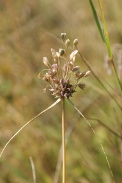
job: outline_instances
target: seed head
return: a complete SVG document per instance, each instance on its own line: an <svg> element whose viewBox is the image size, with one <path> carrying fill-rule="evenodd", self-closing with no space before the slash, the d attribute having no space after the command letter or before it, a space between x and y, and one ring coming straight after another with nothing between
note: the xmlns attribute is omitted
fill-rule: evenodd
<svg viewBox="0 0 122 183"><path fill-rule="evenodd" d="M76 90L77 86L83 90L85 88L85 84L81 83L80 80L84 77L88 76L90 72L90 71L81 72L80 70L80 66L76 65L75 66L75 61L78 50L76 50L72 51L70 55L67 54L67 49L69 45L70 41L68 38L65 42L66 50L61 48L57 53L54 49L51 49L53 60L52 64L51 64L46 57L43 57L43 64L49 68L44 70L46 70L46 74L42 75L42 71L40 72L39 77L40 77L48 83L49 90L55 98L67 98L72 97L73 93L77 91ZM61 33L61 38L64 40L66 36L66 34L65 33ZM47 87L44 90L46 93Z"/></svg>

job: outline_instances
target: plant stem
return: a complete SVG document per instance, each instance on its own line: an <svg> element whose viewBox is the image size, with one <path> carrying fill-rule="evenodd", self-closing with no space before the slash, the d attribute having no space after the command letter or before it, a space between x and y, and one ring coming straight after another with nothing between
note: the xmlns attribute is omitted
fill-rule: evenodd
<svg viewBox="0 0 122 183"><path fill-rule="evenodd" d="M66 156L65 141L65 100L66 99L62 98L62 157L63 161L62 174L62 183L66 183Z"/></svg>

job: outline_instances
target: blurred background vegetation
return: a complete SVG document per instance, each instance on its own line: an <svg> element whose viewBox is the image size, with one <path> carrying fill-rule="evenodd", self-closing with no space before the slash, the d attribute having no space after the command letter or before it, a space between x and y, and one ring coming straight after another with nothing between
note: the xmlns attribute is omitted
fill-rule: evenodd
<svg viewBox="0 0 122 183"><path fill-rule="evenodd" d="M105 68L105 58L107 54L106 48L102 41L97 28L90 8L89 1L71 0L64 1L48 0L0 0L0 151L16 131L30 119L54 102L55 100L48 92L44 95L43 90L47 84L43 81L38 79L38 74L44 67L42 60L43 56L47 56L49 60L52 60L50 50L52 48L57 49L63 46L60 41L60 32L66 32L71 41L78 37L79 43L79 48L83 56L87 59L90 66L101 81L118 102L121 105L120 87L114 74L109 74L110 70ZM53 182L56 171L57 161L61 144L61 104L59 104L37 119L23 130L9 145L0 160L0 183L24 183L33 182L32 177L32 172L29 157L33 158L38 182L48 183ZM122 143L120 138L115 135L102 125L105 124L121 136L122 132L122 116L120 108L117 104L111 97L102 87L92 74L82 82L86 83L86 88L83 92L78 88L72 99L75 104L89 120L96 133L104 147L110 163L116 183L122 183ZM68 139L67 148L67 173L66 175L68 183L112 183L113 181L104 154L96 137L90 128L86 123L72 107L67 101L66 106L66 113L67 129L74 125L72 133ZM122 0L108 0L102 1L109 34L114 53L115 63L121 83L121 73L118 68L118 58L122 65L122 25L121 21L122 17ZM79 56L76 61L83 70L89 70ZM99 16L100 14L97 0L93 0ZM61 172L58 180L61 182Z"/></svg>

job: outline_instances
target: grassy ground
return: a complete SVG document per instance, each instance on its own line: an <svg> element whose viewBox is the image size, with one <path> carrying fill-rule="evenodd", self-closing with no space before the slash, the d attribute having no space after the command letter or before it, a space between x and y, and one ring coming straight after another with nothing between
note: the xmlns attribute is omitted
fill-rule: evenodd
<svg viewBox="0 0 122 183"><path fill-rule="evenodd" d="M5 1L1 0L0 3L0 92L0 150L16 131L27 121L54 102L55 100L48 92L44 94L42 89L46 86L45 82L37 78L38 74L44 67L42 60L43 56L47 57L51 60L51 56L50 49L53 48L57 50L62 46L60 39L60 32L66 32L71 41L78 37L79 43L79 48L84 57L88 60L89 65L97 76L121 106L122 100L119 86L115 74L108 75L108 70L105 69L105 64L104 60L107 54L106 48L101 39L95 23L93 17L88 1L72 0L62 1L50 0L46 1L42 0L22 0L12 1L14 0ZM61 143L61 103L39 118L22 131L9 145L0 160L0 183L25 183L32 182L32 173L29 158L32 155L36 170L37 182L49 183L53 182L56 171L56 166ZM115 183L121 183L122 179L122 159L121 142L120 138L115 135L102 125L106 125L120 135L122 134L122 129L121 122L122 116L120 108L117 104L94 77L92 74L87 78L83 80L86 85L86 89L82 91L78 89L72 100L75 104L89 120L96 133L103 145L109 160L114 177ZM68 183L76 182L77 183L112 183L113 181L104 154L96 137L90 128L86 123L72 107L67 101L66 103L66 114L67 128L74 126L73 130L68 140L67 147L67 171L66 175ZM102 1L109 34L114 53L115 63L120 80L122 83L122 75L118 69L118 56L122 65L122 26L121 22L122 14L122 0ZM88 70L82 59L78 56L76 62L80 65L83 70ZM97 0L94 1L99 16L100 14ZM61 182L61 173L59 177L59 182ZM116 43L120 44L115 47ZM112 90L108 84L112 86Z"/></svg>

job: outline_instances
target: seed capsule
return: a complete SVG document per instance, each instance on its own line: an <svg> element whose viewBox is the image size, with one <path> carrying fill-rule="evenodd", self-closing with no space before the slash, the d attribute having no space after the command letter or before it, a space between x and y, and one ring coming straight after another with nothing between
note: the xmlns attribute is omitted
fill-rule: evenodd
<svg viewBox="0 0 122 183"><path fill-rule="evenodd" d="M65 41L66 35L66 33L61 33L61 37L63 41Z"/></svg>
<svg viewBox="0 0 122 183"><path fill-rule="evenodd" d="M48 57L43 57L43 62L45 66L46 64L47 68L49 66L49 62L47 58Z"/></svg>
<svg viewBox="0 0 122 183"><path fill-rule="evenodd" d="M78 42L78 39L76 39L73 41L73 45L76 46L77 46Z"/></svg>
<svg viewBox="0 0 122 183"><path fill-rule="evenodd" d="M83 90L84 90L85 86L85 84L78 84L78 87Z"/></svg>
<svg viewBox="0 0 122 183"><path fill-rule="evenodd" d="M70 44L70 40L68 38L65 42L66 49L67 48L68 48Z"/></svg>
<svg viewBox="0 0 122 183"><path fill-rule="evenodd" d="M59 49L59 55L62 56L65 54L65 50L63 49Z"/></svg>
<svg viewBox="0 0 122 183"><path fill-rule="evenodd" d="M80 67L79 66L75 66L72 70L72 72L74 72L78 71Z"/></svg>

